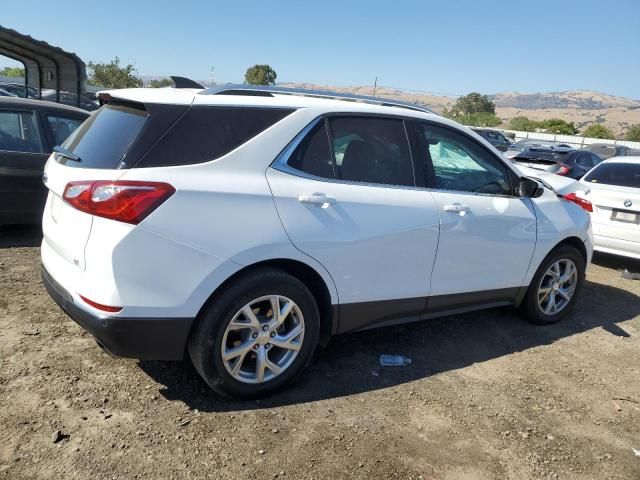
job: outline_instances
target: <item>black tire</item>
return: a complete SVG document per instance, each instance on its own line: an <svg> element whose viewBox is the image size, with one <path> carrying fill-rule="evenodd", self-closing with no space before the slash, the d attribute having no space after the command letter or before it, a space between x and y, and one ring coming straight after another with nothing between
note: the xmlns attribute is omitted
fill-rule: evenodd
<svg viewBox="0 0 640 480"><path fill-rule="evenodd" d="M318 342L320 326L319 310L314 297L304 283L283 271L277 269L264 267L250 271L236 279L215 296L199 315L189 338L188 349L193 365L208 385L217 392L225 396L240 398L254 398L266 396L281 389L295 379L304 369L314 354ZM222 359L222 343L227 326L237 312L248 303L255 299L267 295L282 295L294 301L300 309L304 318L304 336L299 352L291 364L280 374L269 380L256 384L245 383L233 377L227 370Z"/></svg>
<svg viewBox="0 0 640 480"><path fill-rule="evenodd" d="M520 313L529 321L534 324L545 325L552 324L558 322L571 312L574 307L583 285L585 277L586 266L584 257L576 248L565 244L557 247L549 253L540 265L530 284L524 299L519 309ZM575 264L577 271L577 283L575 291L569 302L558 313L551 315L545 314L540 307L538 300L538 289L543 276L554 263L563 259L571 260Z"/></svg>

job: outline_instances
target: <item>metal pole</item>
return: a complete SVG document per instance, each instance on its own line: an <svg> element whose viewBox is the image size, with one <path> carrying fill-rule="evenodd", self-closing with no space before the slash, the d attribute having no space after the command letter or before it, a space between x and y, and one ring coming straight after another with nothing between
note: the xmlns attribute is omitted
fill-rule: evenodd
<svg viewBox="0 0 640 480"><path fill-rule="evenodd" d="M376 94L377 82L377 75L375 78L373 92L373 96L374 98Z"/></svg>

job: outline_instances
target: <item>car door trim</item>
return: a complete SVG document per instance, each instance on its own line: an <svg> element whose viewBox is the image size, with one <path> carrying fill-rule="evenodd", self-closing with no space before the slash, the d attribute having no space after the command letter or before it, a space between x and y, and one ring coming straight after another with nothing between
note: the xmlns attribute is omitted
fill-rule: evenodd
<svg viewBox="0 0 640 480"><path fill-rule="evenodd" d="M528 287L524 286L434 296L353 303L334 305L334 312L339 311L340 321L338 333L343 333L419 321L489 308L504 306L518 306L521 302Z"/></svg>

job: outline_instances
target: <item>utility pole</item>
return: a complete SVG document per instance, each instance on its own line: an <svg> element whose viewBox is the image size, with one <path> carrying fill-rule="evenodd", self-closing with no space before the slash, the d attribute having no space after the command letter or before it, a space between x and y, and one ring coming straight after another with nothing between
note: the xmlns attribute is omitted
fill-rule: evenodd
<svg viewBox="0 0 640 480"><path fill-rule="evenodd" d="M373 97L375 97L377 85L377 75L375 78L373 92Z"/></svg>
<svg viewBox="0 0 640 480"><path fill-rule="evenodd" d="M214 66L211 66L211 71L210 69L211 75L211 86L214 86Z"/></svg>

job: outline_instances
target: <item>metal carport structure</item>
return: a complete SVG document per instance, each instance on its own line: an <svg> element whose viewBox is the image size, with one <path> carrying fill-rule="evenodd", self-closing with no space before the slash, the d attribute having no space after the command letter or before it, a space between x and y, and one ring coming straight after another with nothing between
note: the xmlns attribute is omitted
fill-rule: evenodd
<svg viewBox="0 0 640 480"><path fill-rule="evenodd" d="M74 94L78 107L80 103L80 95L84 93L86 77L86 68L84 62L76 55L49 44L0 25L0 54L24 64L25 69L25 87L33 87L38 89L40 98L43 89L51 89L56 91L56 101L60 103L60 92L69 92Z"/></svg>

